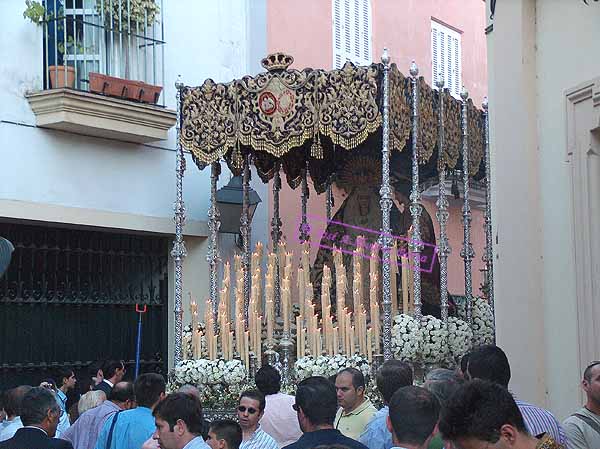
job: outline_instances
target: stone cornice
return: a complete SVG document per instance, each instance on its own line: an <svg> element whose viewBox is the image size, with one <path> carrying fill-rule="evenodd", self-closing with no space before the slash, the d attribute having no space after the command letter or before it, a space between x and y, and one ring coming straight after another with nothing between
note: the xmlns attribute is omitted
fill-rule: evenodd
<svg viewBox="0 0 600 449"><path fill-rule="evenodd" d="M176 123L176 112L158 106L139 103L71 89L62 88L49 90L28 94L27 98L36 117L37 126L47 128L57 129L85 135L115 139L129 142L144 143L167 139L168 130Z"/></svg>

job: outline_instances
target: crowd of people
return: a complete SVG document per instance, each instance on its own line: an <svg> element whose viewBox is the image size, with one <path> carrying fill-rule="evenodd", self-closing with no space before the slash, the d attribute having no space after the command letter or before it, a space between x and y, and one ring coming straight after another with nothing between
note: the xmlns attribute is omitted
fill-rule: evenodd
<svg viewBox="0 0 600 449"><path fill-rule="evenodd" d="M123 362L113 361L91 368L90 389L67 409L67 398L77 381L72 370L58 372L58 382L46 378L38 387L19 386L3 393L1 405L0 449L281 449L343 448L354 449L424 449L543 448L600 449L600 362L592 362L583 373L582 386L587 398L586 404L561 423L547 410L519 399L508 391L511 374L509 362L504 352L498 346L488 345L477 348L464 356L458 370L434 369L428 373L423 386L415 386L411 366L399 360L389 360L382 365L376 374L376 384L384 405L379 411L365 394L366 384L364 375L355 368L345 368L332 378L310 377L298 383L295 396L282 393L280 373L273 367L265 364L255 375L256 390L244 391L240 396L236 412L237 420L224 419L207 422L203 416L200 390L189 384L167 395L164 376L154 373L141 374L132 382L123 380L126 370Z"/></svg>

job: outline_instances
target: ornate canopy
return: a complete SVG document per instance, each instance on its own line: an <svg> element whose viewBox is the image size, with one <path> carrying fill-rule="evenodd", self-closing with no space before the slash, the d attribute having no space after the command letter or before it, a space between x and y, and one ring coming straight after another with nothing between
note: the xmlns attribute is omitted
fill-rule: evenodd
<svg viewBox="0 0 600 449"><path fill-rule="evenodd" d="M262 65L267 71L254 77L247 76L227 83L216 83L209 78L200 87L183 87L181 97L181 123L180 142L183 148L191 152L197 165L202 168L223 158L236 176L242 173L244 156L250 152L259 175L264 182L270 181L278 167L282 168L291 187L295 188L300 184L303 172L307 167L317 191L322 193L350 151L370 146L381 148L383 73L382 63L359 68L348 61L342 69L329 71L307 68L303 70L290 69L293 57L277 52L262 60ZM441 163L451 170L461 161L461 102L445 91L441 93L427 85L421 76L419 80L419 161L424 170L424 181L430 176L436 176ZM410 106L410 79L404 76L394 64L390 67L390 146L394 153L403 151L410 139L412 116ZM468 108L469 164L471 177L483 177L484 131L483 113L469 101ZM438 158L438 107L440 95L444 95L444 153Z"/></svg>

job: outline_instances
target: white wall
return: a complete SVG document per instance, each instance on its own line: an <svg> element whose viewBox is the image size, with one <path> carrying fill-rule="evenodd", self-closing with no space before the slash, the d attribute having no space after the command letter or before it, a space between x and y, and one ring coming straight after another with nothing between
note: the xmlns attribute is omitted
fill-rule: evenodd
<svg viewBox="0 0 600 449"><path fill-rule="evenodd" d="M84 209L172 219L175 194L175 128L171 129L167 141L141 145L71 134L66 132L36 128L34 116L24 95L29 90L41 89L43 76L42 29L23 19L24 1L1 1L0 6L0 27L5 37L0 43L2 59L0 82L0 200L20 201ZM164 93L167 107L175 110L175 83L179 74L186 85L200 85L207 77L221 83L248 74L256 74L260 69L259 61L266 55L266 0L163 0L166 45ZM207 221L210 187L210 170L199 171L188 154L184 185L184 196L189 220ZM208 292L205 239L194 239L189 244L190 257L185 267L185 299L189 290L202 299ZM253 224L254 240L267 241L268 196L266 188L255 175L251 184L263 200L257 209ZM227 258L232 250L231 238L224 236L221 240L223 244L223 257ZM228 171L224 169L218 187L228 183ZM0 205L0 217L5 215Z"/></svg>
<svg viewBox="0 0 600 449"><path fill-rule="evenodd" d="M566 2L558 0L516 0L509 2L498 2L489 41L491 142L493 154L493 180L494 226L497 237L495 267L498 344L507 351L513 370L512 390L520 397L547 407L562 419L580 405L580 365L586 362L578 360L577 319L573 239L572 196L569 164L567 159L566 108L565 91L600 74L600 60L597 56L597 44L600 40L600 5L592 2L587 6L580 1Z"/></svg>

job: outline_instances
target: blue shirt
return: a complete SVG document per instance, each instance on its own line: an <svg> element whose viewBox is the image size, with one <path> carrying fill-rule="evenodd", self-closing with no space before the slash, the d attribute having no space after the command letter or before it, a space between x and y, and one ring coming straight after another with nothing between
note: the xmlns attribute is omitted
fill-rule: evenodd
<svg viewBox="0 0 600 449"><path fill-rule="evenodd" d="M544 409L515 398L515 401L522 415L526 427L530 434L535 437L543 433L547 433L558 443L567 448L567 439L563 428L553 415L548 411Z"/></svg>
<svg viewBox="0 0 600 449"><path fill-rule="evenodd" d="M359 441L365 445L370 449L390 449L394 446L392 440L392 436L387 427L387 418L389 414L389 406L385 406L377 412L371 419L364 431L359 437Z"/></svg>
<svg viewBox="0 0 600 449"><path fill-rule="evenodd" d="M98 437L95 449L106 449L109 431L114 418L118 417L113 431L111 445L109 449L140 449L146 440L148 440L155 430L155 422L152 414L152 410L146 407L137 407L137 408L121 412L106 420Z"/></svg>
<svg viewBox="0 0 600 449"><path fill-rule="evenodd" d="M210 449L210 447L204 440L201 436L197 436L186 444L183 449Z"/></svg>
<svg viewBox="0 0 600 449"><path fill-rule="evenodd" d="M345 446L351 449L367 449L367 447L357 441L345 436L337 429L325 429L304 433L298 440L298 441L287 446L283 449L311 449L320 445L340 445Z"/></svg>
<svg viewBox="0 0 600 449"><path fill-rule="evenodd" d="M67 396L63 391L59 389L55 395L56 401L62 411L56 431L55 436L58 438L67 431L70 426L69 416L68 416L66 408Z"/></svg>

